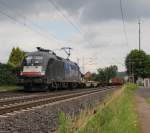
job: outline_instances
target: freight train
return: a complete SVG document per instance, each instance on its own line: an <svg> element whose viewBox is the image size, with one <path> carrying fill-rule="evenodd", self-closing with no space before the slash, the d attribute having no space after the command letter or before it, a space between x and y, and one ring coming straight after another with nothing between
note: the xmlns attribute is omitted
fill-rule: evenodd
<svg viewBox="0 0 150 133"><path fill-rule="evenodd" d="M23 85L26 90L32 91L36 91L39 89L46 90L64 88L69 88L73 89L79 87L84 87L85 85L82 81L82 74L81 74L79 66L74 62L70 61L69 59L65 59L60 57L56 55L53 51L37 47L37 51L28 53L27 54L24 59L21 66L22 66L22 70L20 74L18 83L21 85Z"/></svg>

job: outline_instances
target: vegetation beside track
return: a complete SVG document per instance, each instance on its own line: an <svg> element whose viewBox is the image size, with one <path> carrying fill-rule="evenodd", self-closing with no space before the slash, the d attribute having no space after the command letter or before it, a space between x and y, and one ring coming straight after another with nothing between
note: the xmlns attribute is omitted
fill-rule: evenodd
<svg viewBox="0 0 150 133"><path fill-rule="evenodd" d="M16 91L23 90L23 87L19 86L0 86L0 92L9 91Z"/></svg>
<svg viewBox="0 0 150 133"><path fill-rule="evenodd" d="M68 117L63 113L61 113L60 118L60 120L59 133L71 133L75 132L80 133L139 133L139 127L137 114L135 110L134 91L138 88L136 85L132 84L127 84L120 90L119 90L112 95L107 98L104 103L105 103L103 107L102 104L99 105L93 109L88 109L80 114L78 117L72 118Z"/></svg>
<svg viewBox="0 0 150 133"><path fill-rule="evenodd" d="M150 104L150 96L149 98L145 98L146 102Z"/></svg>
<svg viewBox="0 0 150 133"><path fill-rule="evenodd" d="M17 81L17 73L19 73L20 69L21 68L18 68L11 66L7 64L0 64L0 86L5 85L16 85Z"/></svg>

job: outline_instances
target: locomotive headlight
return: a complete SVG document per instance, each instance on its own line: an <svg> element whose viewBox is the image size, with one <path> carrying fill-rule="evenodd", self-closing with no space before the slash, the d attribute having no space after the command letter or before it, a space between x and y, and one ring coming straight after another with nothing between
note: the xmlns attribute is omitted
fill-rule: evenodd
<svg viewBox="0 0 150 133"><path fill-rule="evenodd" d="M24 73L20 72L20 76L24 75L22 74Z"/></svg>
<svg viewBox="0 0 150 133"><path fill-rule="evenodd" d="M42 71L41 74L43 77L45 75L45 71Z"/></svg>

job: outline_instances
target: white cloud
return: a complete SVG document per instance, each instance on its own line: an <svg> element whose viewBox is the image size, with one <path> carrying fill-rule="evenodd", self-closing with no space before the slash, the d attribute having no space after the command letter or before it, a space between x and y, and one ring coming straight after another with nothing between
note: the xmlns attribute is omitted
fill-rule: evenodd
<svg viewBox="0 0 150 133"><path fill-rule="evenodd" d="M119 70L124 70L123 63L124 63L124 59L129 50L134 48L138 48L138 27L136 19L139 14L143 18L142 29L142 48L148 53L150 53L150 47L149 45L150 39L149 35L150 31L150 26L149 28L150 20L148 19L149 15L148 13L150 3L145 0L143 2L140 0L136 1L137 5L133 8L134 2L132 1L126 1L129 20L133 17L132 21L127 21L126 24L129 43L127 47L126 41L124 37L122 23L120 19L120 13L117 1L112 0L112 1L97 0L91 1L87 0L79 1L75 1L65 0L61 1L57 0L57 1L61 6L61 11L66 14L72 16L66 16L70 19L71 18L74 23L78 23L81 29L82 34L77 31L69 38L65 41L56 41L57 35L55 36L43 30L40 30L33 26L33 24L41 25L45 22L62 22L66 23L66 21L47 0L38 0L25 1L16 0L7 2L7 7L9 4L9 8L7 8L0 4L0 5L4 11L12 16L17 17L17 21L19 21L30 26L30 28L16 23L6 17L0 17L0 57L0 62L6 62L8 58L10 52L13 46L18 46L26 51L34 51L36 46L40 46L51 49L58 49L64 46L69 46L73 48L72 55L72 60L77 61L78 57L80 60L80 64L82 67L82 58L84 57L85 70L88 71L88 70L95 71L99 67L104 67L113 64L119 65ZM64 52L56 51L57 54L65 57ZM140 12L136 12L138 7L143 7ZM47 27L47 31L52 31L48 26ZM71 25L67 22L68 26L67 31ZM62 35L65 31L59 30ZM21 13L25 18L20 16ZM106 8L99 8L104 6ZM144 9L144 4L146 6ZM114 2L114 4L110 3Z"/></svg>

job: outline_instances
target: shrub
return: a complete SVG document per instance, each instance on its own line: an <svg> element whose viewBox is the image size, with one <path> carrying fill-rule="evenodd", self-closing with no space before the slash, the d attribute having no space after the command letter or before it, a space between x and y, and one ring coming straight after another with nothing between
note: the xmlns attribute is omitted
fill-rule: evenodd
<svg viewBox="0 0 150 133"><path fill-rule="evenodd" d="M15 68L9 65L5 64L0 64L0 85L12 85L16 84L17 80L17 72L19 71L18 68Z"/></svg>
<svg viewBox="0 0 150 133"><path fill-rule="evenodd" d="M134 91L138 89L139 88L138 85L131 83L127 83L129 84L124 85L125 90L128 91Z"/></svg>

